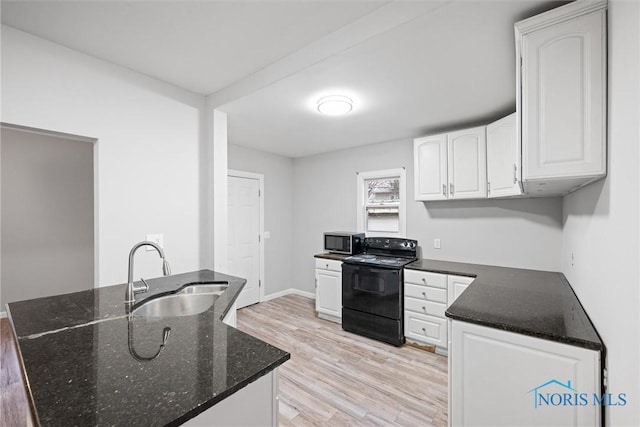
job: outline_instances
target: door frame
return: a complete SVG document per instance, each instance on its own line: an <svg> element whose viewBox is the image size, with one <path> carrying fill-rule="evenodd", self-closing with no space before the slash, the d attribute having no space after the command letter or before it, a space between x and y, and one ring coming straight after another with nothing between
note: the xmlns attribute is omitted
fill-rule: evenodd
<svg viewBox="0 0 640 427"><path fill-rule="evenodd" d="M94 231L93 236L94 254L94 261L93 288L100 288L100 267L99 250L100 246L99 207L99 139L82 135L66 133L43 128L36 128L28 126L5 122L0 122L0 127L41 135L89 143L93 145L93 224ZM0 313L6 313L2 310Z"/></svg>
<svg viewBox="0 0 640 427"><path fill-rule="evenodd" d="M259 184L259 251L259 299L258 304L264 300L265 288L266 284L265 280L264 255L265 257L264 242L265 240L264 233L264 174L250 172L231 169L228 169L227 176L229 177L233 177L258 180Z"/></svg>

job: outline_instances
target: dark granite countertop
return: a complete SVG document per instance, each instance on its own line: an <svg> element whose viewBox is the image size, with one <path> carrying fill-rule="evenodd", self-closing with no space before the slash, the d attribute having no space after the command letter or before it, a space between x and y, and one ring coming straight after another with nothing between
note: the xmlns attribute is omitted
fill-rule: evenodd
<svg viewBox="0 0 640 427"><path fill-rule="evenodd" d="M594 350L604 351L604 345L570 285L562 273L501 267L422 259L409 264L404 268L453 275L476 277L468 289L461 294L445 313L449 318L578 346Z"/></svg>
<svg viewBox="0 0 640 427"><path fill-rule="evenodd" d="M325 252L326 253L322 253L314 255L315 258L326 259L341 261L350 256L352 255L350 255Z"/></svg>
<svg viewBox="0 0 640 427"><path fill-rule="evenodd" d="M223 323L222 319L234 303L245 283L243 279L205 270L149 280L150 292L137 295L137 300L176 290L190 282L227 282L229 287L206 312L192 316L143 318L127 315L124 304L125 284L80 292L7 304L8 312L18 343L18 349L26 376L27 387L36 423L49 426L92 425L179 425L209 408L277 367L290 358L289 354ZM167 342L156 358L164 328L171 328Z"/></svg>

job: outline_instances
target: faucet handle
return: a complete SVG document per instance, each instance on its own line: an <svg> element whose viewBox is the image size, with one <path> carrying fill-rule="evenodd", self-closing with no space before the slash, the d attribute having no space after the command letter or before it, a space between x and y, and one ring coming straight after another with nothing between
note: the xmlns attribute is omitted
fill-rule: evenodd
<svg viewBox="0 0 640 427"><path fill-rule="evenodd" d="M149 290L149 286L147 282L144 278L141 277L140 279L144 286L144 288L139 288L134 290L135 293L139 293L146 292Z"/></svg>
<svg viewBox="0 0 640 427"><path fill-rule="evenodd" d="M169 263L166 259L163 259L163 274L164 276L168 276L171 275L171 269Z"/></svg>

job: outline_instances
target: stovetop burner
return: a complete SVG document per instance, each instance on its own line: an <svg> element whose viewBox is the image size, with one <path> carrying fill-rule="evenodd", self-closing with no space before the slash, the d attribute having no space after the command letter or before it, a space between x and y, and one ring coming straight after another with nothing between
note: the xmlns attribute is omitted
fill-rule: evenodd
<svg viewBox="0 0 640 427"><path fill-rule="evenodd" d="M396 238L365 238L364 243L364 253L355 255L346 258L344 262L352 264L378 265L390 268L401 268L405 265L416 260L417 241L413 240Z"/></svg>
<svg viewBox="0 0 640 427"><path fill-rule="evenodd" d="M415 260L414 258L391 257L379 255L361 254L348 257L343 261L348 263L355 264L381 265L395 267L401 267Z"/></svg>

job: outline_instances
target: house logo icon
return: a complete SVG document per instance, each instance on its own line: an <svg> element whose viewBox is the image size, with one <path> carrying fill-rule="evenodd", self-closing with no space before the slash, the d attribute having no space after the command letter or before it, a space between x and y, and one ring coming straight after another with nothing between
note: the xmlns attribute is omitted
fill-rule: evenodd
<svg viewBox="0 0 640 427"><path fill-rule="evenodd" d="M573 392L575 393L578 391L573 388L570 380L567 380L567 383L565 384L555 379L552 379L528 391L527 393L534 393L534 408L538 408L541 401L548 404L548 400L543 398L549 394L546 394L544 396L540 390L549 386L556 385L561 387L565 393Z"/></svg>

